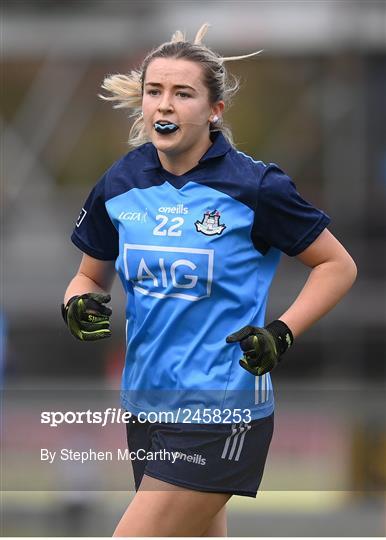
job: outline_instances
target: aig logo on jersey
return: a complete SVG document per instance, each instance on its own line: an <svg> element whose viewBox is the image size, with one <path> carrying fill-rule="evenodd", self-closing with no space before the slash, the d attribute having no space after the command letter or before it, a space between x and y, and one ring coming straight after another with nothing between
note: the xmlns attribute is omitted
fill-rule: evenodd
<svg viewBox="0 0 386 540"><path fill-rule="evenodd" d="M176 247L166 247L124 243L124 261L125 278L132 283L135 290L140 293L158 298L178 298L189 301L196 301L210 296L212 288L214 252L210 249L203 249Z"/></svg>
<svg viewBox="0 0 386 540"><path fill-rule="evenodd" d="M220 224L220 217L221 215L219 211L215 210L211 212L209 211L205 212L202 221L196 220L195 225L197 231L209 236L216 235L220 235L227 226L224 224Z"/></svg>

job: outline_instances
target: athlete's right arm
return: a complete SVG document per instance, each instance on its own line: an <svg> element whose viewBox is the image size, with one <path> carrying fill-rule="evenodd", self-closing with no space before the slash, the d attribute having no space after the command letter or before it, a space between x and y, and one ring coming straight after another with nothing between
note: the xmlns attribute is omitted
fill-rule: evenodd
<svg viewBox="0 0 386 540"><path fill-rule="evenodd" d="M78 339L84 341L90 341L102 339L110 337L111 333L110 328L110 320L111 310L103 305L111 300L109 293L115 277L115 265L114 261L105 261L99 260L84 254L78 270L76 274L69 284L65 293L64 302L62 305L62 315L72 335Z"/></svg>

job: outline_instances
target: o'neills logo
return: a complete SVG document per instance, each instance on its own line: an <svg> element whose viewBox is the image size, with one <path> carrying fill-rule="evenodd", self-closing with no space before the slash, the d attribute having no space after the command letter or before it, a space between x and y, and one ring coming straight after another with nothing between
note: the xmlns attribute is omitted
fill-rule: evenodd
<svg viewBox="0 0 386 540"><path fill-rule="evenodd" d="M175 214L186 214L189 212L189 208L185 207L183 203L182 203L172 207L160 207L158 210L159 213L163 213L164 214L168 213Z"/></svg>
<svg viewBox="0 0 386 540"><path fill-rule="evenodd" d="M179 451L177 452L173 452L175 460L180 459L194 464L203 465L201 466L206 465L206 458L205 458L200 454L187 454Z"/></svg>

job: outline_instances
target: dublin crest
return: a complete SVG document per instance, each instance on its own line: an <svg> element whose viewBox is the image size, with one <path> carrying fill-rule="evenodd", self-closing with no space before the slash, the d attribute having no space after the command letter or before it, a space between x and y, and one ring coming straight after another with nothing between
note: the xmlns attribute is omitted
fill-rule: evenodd
<svg viewBox="0 0 386 540"><path fill-rule="evenodd" d="M220 223L220 215L221 215L219 211L215 210L211 212L207 210L204 214L202 221L196 220L195 225L197 231L209 236L216 235L220 235L226 227L226 225Z"/></svg>

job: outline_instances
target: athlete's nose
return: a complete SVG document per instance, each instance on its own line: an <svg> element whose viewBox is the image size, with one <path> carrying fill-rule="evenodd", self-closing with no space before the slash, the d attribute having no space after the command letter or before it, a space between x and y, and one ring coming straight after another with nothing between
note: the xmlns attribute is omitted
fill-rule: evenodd
<svg viewBox="0 0 386 540"><path fill-rule="evenodd" d="M162 96L159 103L158 108L159 112L164 113L173 111L173 107L171 99L171 95L170 97L166 91Z"/></svg>

